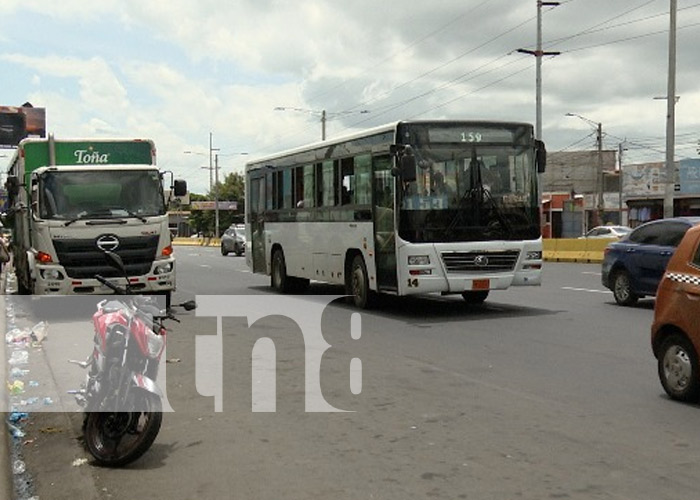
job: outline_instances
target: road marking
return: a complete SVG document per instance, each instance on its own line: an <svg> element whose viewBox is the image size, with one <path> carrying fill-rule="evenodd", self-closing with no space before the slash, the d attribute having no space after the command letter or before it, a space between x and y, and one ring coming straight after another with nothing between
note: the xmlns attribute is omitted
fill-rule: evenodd
<svg viewBox="0 0 700 500"><path fill-rule="evenodd" d="M592 293L600 293L609 294L613 292L606 290L587 289L585 288L565 287L562 287L563 290L576 291L580 291Z"/></svg>
<svg viewBox="0 0 700 500"><path fill-rule="evenodd" d="M601 276L602 273L600 272L583 272L580 274L588 275Z"/></svg>
<svg viewBox="0 0 700 500"><path fill-rule="evenodd" d="M212 268L212 266L210 265L204 264L200 264L200 267L207 268Z"/></svg>

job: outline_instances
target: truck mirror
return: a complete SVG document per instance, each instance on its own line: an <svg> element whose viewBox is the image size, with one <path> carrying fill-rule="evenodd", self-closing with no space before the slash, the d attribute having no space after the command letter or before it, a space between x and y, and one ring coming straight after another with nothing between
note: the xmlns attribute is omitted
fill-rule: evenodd
<svg viewBox="0 0 700 500"><path fill-rule="evenodd" d="M6 187L8 194L9 198L15 198L19 193L20 184L19 179L15 176L8 176L6 182Z"/></svg>
<svg viewBox="0 0 700 500"><path fill-rule="evenodd" d="M540 140L535 140L535 160L537 168L537 173L544 173L546 168L547 154L544 142Z"/></svg>
<svg viewBox="0 0 700 500"><path fill-rule="evenodd" d="M188 195L187 194L187 184L185 180L176 180L175 179L173 188L174 194L176 197L180 197Z"/></svg>

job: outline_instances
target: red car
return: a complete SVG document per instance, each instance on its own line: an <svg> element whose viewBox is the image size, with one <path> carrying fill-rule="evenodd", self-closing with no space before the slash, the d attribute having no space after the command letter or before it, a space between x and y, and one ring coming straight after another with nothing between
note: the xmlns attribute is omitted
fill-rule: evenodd
<svg viewBox="0 0 700 500"><path fill-rule="evenodd" d="M658 373L663 388L672 399L683 401L698 401L700 394L700 368L698 360L700 349L700 226L696 226L688 230L669 262L657 291L652 332L652 344L653 352L658 362Z"/></svg>

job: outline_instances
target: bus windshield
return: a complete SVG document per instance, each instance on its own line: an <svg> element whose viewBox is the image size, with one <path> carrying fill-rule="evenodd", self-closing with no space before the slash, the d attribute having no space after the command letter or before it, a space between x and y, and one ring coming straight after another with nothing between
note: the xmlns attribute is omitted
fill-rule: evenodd
<svg viewBox="0 0 700 500"><path fill-rule="evenodd" d="M47 171L39 177L39 198L40 216L44 219L57 219L75 221L84 218L97 218L104 219L130 217L143 218L149 216L157 216L165 214L163 194L159 173L153 170L70 170L66 171Z"/></svg>
<svg viewBox="0 0 700 500"><path fill-rule="evenodd" d="M540 236L536 173L533 148L523 145L495 145L468 143L442 144L413 147L416 163L416 179L401 180L400 200L399 234L402 239L412 242L441 242L536 239Z"/></svg>

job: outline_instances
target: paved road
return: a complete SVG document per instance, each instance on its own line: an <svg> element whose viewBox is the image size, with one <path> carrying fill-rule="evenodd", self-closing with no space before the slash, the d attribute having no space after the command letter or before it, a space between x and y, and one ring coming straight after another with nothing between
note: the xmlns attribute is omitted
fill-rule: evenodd
<svg viewBox="0 0 700 500"><path fill-rule="evenodd" d="M180 361L167 365L167 391L174 413L165 414L163 430L145 458L122 471L70 465L71 459L85 455L71 438L80 434L78 414L63 415L62 433L42 434L28 447L39 498L67 498L79 491L82 498L239 498L243 499L410 498L582 498L676 499L697 497L696 479L700 461L700 436L696 430L697 407L670 402L662 393L648 343L653 301L643 301L636 308L620 308L600 285L599 265L548 264L543 287L494 292L483 307L467 307L459 298L385 299L377 310L361 313L361 338L352 337L355 309L336 302L322 314L323 335L332 347L323 357L320 379L325 401L350 413L305 413L304 334L290 319L280 316L265 317L248 328L243 318L222 320L223 412L215 412L215 399L198 394L196 338L215 339L217 319L186 315L170 336L167 358ZM248 273L243 258L220 256L215 248L178 248L180 296L232 294L231 311L252 295L268 301L269 315L279 311L280 297L268 291L268 279ZM56 396L76 380L75 368L62 364L71 351L89 350L89 336L67 321L55 320L43 353L57 383ZM251 405L269 381L270 367L251 376L251 354L255 340L268 335L274 340L277 353L276 412L251 412ZM356 396L350 389L352 358L362 360L362 393ZM311 287L310 294L341 294L343 289L320 285ZM60 402L70 411L70 400ZM217 355L207 359L215 366Z"/></svg>

